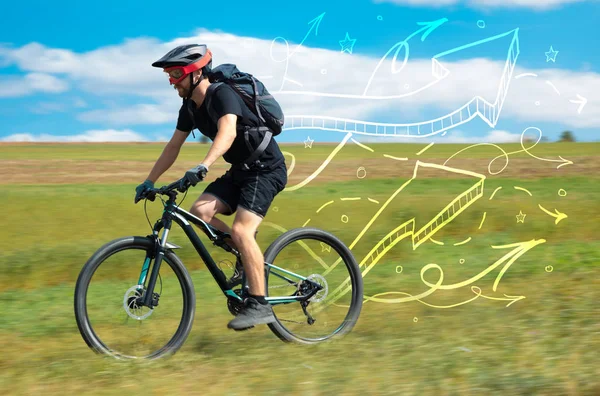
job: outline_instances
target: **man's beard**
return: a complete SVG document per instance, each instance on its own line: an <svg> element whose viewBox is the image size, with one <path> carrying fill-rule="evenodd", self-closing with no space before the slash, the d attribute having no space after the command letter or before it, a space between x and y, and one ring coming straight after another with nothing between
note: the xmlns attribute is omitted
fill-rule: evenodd
<svg viewBox="0 0 600 396"><path fill-rule="evenodd" d="M178 91L178 95L182 98L186 98L188 96L189 92L189 90L183 87L176 85L174 85L174 89Z"/></svg>

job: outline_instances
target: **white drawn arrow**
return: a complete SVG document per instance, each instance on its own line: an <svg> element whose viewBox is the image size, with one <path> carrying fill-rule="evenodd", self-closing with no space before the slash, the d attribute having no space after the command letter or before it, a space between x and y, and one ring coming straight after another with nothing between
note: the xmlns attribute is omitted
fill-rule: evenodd
<svg viewBox="0 0 600 396"><path fill-rule="evenodd" d="M587 103L587 99L578 94L577 95L577 96L579 100L570 100L570 102L576 104L580 104L580 105L577 111L580 115L584 107Z"/></svg>

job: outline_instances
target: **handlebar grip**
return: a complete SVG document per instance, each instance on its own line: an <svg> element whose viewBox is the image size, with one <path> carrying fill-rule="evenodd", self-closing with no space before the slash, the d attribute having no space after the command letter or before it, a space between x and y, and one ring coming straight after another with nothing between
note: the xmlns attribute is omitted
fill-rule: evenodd
<svg viewBox="0 0 600 396"><path fill-rule="evenodd" d="M154 202L156 197L156 192L154 191L150 191L146 194L146 198L151 201Z"/></svg>
<svg viewBox="0 0 600 396"><path fill-rule="evenodd" d="M180 179L178 183L177 190L182 193L186 191L190 186L191 185L190 182L185 179Z"/></svg>

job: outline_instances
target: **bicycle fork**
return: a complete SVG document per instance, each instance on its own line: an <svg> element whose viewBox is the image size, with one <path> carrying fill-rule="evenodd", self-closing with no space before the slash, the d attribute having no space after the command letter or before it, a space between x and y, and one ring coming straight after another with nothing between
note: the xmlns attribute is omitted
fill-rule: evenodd
<svg viewBox="0 0 600 396"><path fill-rule="evenodd" d="M162 238L158 240L158 223L155 227L153 235L155 240L154 262L146 290L140 301L141 305L146 306L152 309L158 305L158 295L155 296L154 290L159 273L161 263L164 257L167 245L167 239L172 223L172 219L166 219L164 225ZM145 259L139 279L138 285L142 286L145 282L151 259L149 255Z"/></svg>

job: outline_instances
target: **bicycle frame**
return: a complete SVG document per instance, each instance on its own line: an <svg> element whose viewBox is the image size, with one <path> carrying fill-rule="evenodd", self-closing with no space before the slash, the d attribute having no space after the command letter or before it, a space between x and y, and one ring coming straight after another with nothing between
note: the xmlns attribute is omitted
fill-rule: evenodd
<svg viewBox="0 0 600 396"><path fill-rule="evenodd" d="M161 263L166 250L179 247L168 243L168 237L173 221L179 225L183 230L226 297L234 298L239 301L243 300L241 296L237 295L233 290L229 288L224 274L218 267L190 223L197 225L209 238L213 243L227 251L239 256L239 252L225 242L225 238L230 238L229 234L219 230L175 204L174 195L170 197L164 204L165 208L161 219L157 221L153 229L153 234L156 244L154 255L155 259L146 290L142 299L142 304L152 308L156 305L153 300L155 287ZM271 305L283 304L295 302L304 302L316 294L321 287L307 278L271 264L265 262L265 266L269 267L269 271L273 271L271 274L287 281L292 284L296 282L285 276L287 275L314 284L315 289L307 295L301 296L277 297L265 297ZM144 286L152 257L147 255L143 265L138 283L140 287ZM159 231L163 229L163 236L159 239Z"/></svg>

